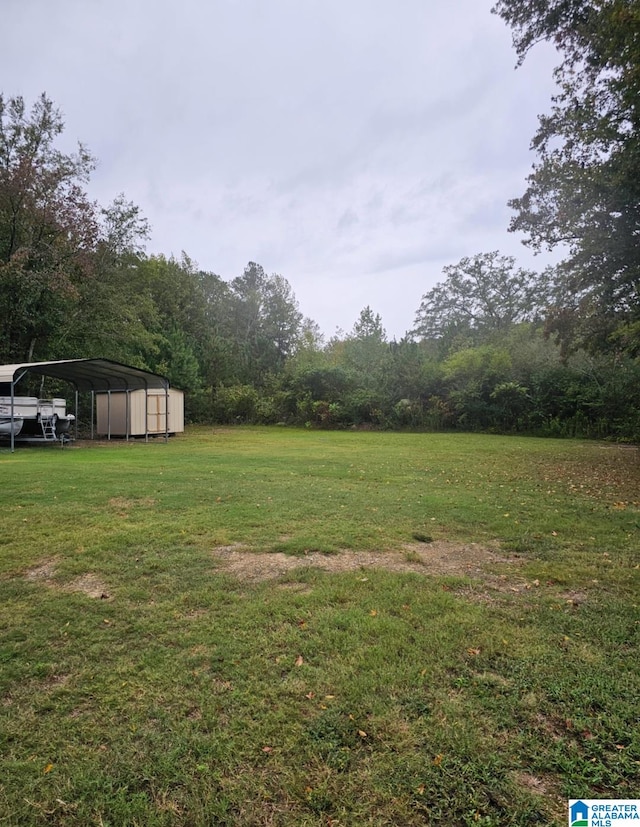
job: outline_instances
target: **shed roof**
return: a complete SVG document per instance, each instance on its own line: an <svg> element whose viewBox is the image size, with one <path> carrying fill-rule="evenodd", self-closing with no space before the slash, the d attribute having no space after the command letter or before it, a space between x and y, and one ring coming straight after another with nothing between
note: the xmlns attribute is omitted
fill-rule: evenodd
<svg viewBox="0 0 640 827"><path fill-rule="evenodd" d="M107 359L93 359L89 358L43 362L23 363L0 366L0 384L17 382L27 373L51 377L69 382L79 391L117 391L147 389L165 389L169 387L169 381L165 377L134 367L129 366Z"/></svg>

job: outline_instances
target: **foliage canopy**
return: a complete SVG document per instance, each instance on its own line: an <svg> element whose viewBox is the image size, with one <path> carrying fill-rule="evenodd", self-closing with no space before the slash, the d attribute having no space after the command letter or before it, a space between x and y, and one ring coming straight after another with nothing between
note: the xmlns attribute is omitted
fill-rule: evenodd
<svg viewBox="0 0 640 827"><path fill-rule="evenodd" d="M560 270L565 286L563 299L557 306L550 325L565 342L577 341L595 350L625 346L636 351L640 348L640 145L640 4L633 0L499 0L493 9L512 27L514 44L521 63L535 43L549 40L558 50L561 61L555 72L558 88L550 113L542 116L532 145L538 157L524 195L510 202L516 212L510 229L524 232L534 250L565 245L568 254Z"/></svg>
<svg viewBox="0 0 640 827"><path fill-rule="evenodd" d="M120 194L105 208L91 201L85 189L95 161L83 146L68 154L56 148L64 123L50 100L44 94L28 112L22 98L0 99L0 359L5 362L102 356L161 373L185 391L188 421L283 423L325 428L410 428L518 431L551 435L639 438L640 368L632 353L596 354L600 339L592 335L590 355L578 349L570 357L542 335L544 319L552 307L557 328L562 320L569 335L579 322L583 337L590 325L601 333L617 329L619 347L634 336L633 289L626 281L627 298L609 307L607 328L592 285L575 286L569 261L558 284L552 272L537 273L517 266L515 260L496 251L473 255L444 268L442 281L423 295L414 330L399 341L388 339L381 316L367 304L347 334L339 332L325 344L316 323L303 317L288 280L252 261L231 281L201 269L185 252L179 259L144 253L149 227L139 208ZM603 244L603 257L612 262L612 253Z"/></svg>

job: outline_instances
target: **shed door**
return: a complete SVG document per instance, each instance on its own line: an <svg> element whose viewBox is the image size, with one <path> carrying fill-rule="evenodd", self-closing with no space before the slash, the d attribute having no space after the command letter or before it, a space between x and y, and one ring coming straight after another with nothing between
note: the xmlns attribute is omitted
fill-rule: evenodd
<svg viewBox="0 0 640 827"><path fill-rule="evenodd" d="M166 398L164 393L162 394L149 394L148 401L147 429L149 433L164 433L166 429Z"/></svg>

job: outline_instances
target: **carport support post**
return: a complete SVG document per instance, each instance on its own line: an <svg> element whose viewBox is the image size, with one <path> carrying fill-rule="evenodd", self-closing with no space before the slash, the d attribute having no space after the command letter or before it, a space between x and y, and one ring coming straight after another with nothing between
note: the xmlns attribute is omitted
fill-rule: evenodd
<svg viewBox="0 0 640 827"><path fill-rule="evenodd" d="M145 382L145 442L148 443L149 432L148 431L148 386Z"/></svg>
<svg viewBox="0 0 640 827"><path fill-rule="evenodd" d="M94 436L94 417L96 406L96 401L95 392L93 389L91 392L91 412L90 417L91 421L90 423L91 439L93 442Z"/></svg>
<svg viewBox="0 0 640 827"><path fill-rule="evenodd" d="M75 438L77 441L78 435L78 426L79 404L79 393L76 387L75 394Z"/></svg>
<svg viewBox="0 0 640 827"><path fill-rule="evenodd" d="M130 391L128 388L125 392L125 421L126 441L129 441L130 431Z"/></svg>
<svg viewBox="0 0 640 827"><path fill-rule="evenodd" d="M11 453L13 453L15 448L14 423L14 381L11 384L11 408L10 431L11 449Z"/></svg>
<svg viewBox="0 0 640 827"><path fill-rule="evenodd" d="M111 392L110 388L107 392L107 407L108 421L107 438L110 442L111 438Z"/></svg>
<svg viewBox="0 0 640 827"><path fill-rule="evenodd" d="M168 441L169 425L169 395L168 384L165 384L165 443L169 442Z"/></svg>
<svg viewBox="0 0 640 827"><path fill-rule="evenodd" d="M15 373L11 385L11 411L10 440L11 446L10 450L13 454L15 447L15 436L14 432L15 422L15 386L25 375L27 371L25 369L16 380Z"/></svg>

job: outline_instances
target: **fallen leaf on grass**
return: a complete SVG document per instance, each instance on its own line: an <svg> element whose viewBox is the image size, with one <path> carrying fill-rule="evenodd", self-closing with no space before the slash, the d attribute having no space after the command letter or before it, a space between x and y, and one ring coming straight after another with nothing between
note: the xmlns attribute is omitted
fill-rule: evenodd
<svg viewBox="0 0 640 827"><path fill-rule="evenodd" d="M433 765L436 766L440 766L442 762L443 758L443 754L437 754L433 760Z"/></svg>
<svg viewBox="0 0 640 827"><path fill-rule="evenodd" d="M368 737L366 732L360 729L359 731L358 729L358 735L363 739Z"/></svg>
<svg viewBox="0 0 640 827"><path fill-rule="evenodd" d="M297 667L301 667L299 666L303 665L304 661L303 657L300 655L296 658L295 665Z"/></svg>
<svg viewBox="0 0 640 827"><path fill-rule="evenodd" d="M44 768L43 772L44 774L48 774L52 770L54 766L53 763L48 763Z"/></svg>
<svg viewBox="0 0 640 827"><path fill-rule="evenodd" d="M471 647L467 649L468 654L475 656L479 655L481 651L479 648L475 648Z"/></svg>
<svg viewBox="0 0 640 827"><path fill-rule="evenodd" d="M265 746L262 748L262 752L268 754L272 752L273 750L274 749L270 746Z"/></svg>

